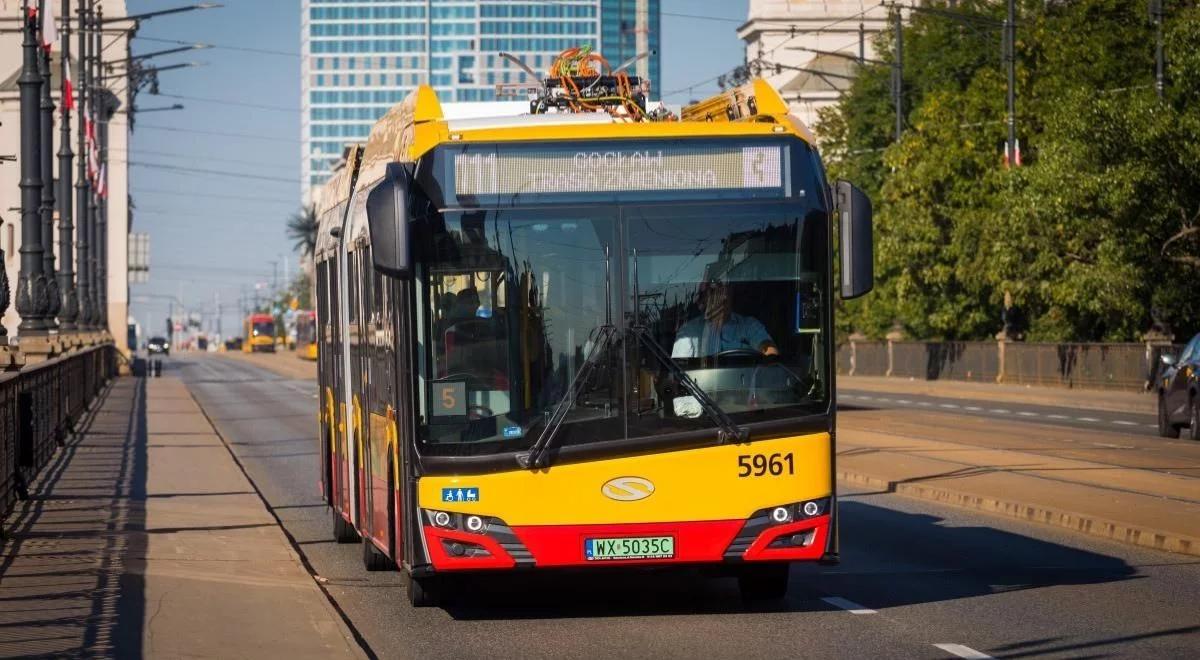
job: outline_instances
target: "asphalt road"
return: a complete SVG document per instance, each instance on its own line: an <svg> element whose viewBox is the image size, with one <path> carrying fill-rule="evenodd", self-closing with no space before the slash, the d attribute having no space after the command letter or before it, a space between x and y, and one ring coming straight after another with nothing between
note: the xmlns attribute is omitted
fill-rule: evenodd
<svg viewBox="0 0 1200 660"><path fill-rule="evenodd" d="M396 573L368 573L362 568L360 547L332 542L330 515L316 491L315 381L286 379L243 362L203 356L170 358L164 371L181 375L353 628L377 657L472 657L687 658L799 657L842 658L1195 657L1200 644L1200 563L1193 558L1138 549L1053 529L878 493L845 493L841 502L843 563L835 567L795 567L787 602L749 609L742 605L733 581L690 574L600 573L574 576L538 575L480 581L445 608L410 608ZM1014 418L996 424L1023 424Z"/></svg>
<svg viewBox="0 0 1200 660"><path fill-rule="evenodd" d="M838 401L841 408L901 409L946 412L1003 421L1033 422L1087 431L1106 431L1158 437L1155 415L1016 403L940 397L915 394L896 394L838 388Z"/></svg>

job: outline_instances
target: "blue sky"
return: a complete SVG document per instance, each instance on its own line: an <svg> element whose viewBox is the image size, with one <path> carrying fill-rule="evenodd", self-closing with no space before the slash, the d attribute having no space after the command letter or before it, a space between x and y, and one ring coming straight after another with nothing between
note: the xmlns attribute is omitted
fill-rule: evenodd
<svg viewBox="0 0 1200 660"><path fill-rule="evenodd" d="M149 334L161 334L172 298L181 298L186 307L211 314L219 295L225 336L238 334L238 297L253 296L255 283L270 284L276 274L282 284L284 260L293 274L298 260L285 234L284 223L299 207L299 165L300 153L299 76L300 20L298 0L223 0L223 8L155 18L144 22L134 45L135 55L175 47L178 41L211 43L215 48L155 58L154 63L202 62L204 66L161 73L159 96L142 91L135 102L143 111L183 103L184 110L137 113L130 155L110 153L112 160L128 158L135 211L133 231L151 233L151 282L131 285L131 313ZM666 101L676 103L717 91L712 78L743 62L743 47L734 30L746 18L747 0L662 0L662 77L658 89L675 93ZM188 0L126 0L131 15L184 3Z"/></svg>

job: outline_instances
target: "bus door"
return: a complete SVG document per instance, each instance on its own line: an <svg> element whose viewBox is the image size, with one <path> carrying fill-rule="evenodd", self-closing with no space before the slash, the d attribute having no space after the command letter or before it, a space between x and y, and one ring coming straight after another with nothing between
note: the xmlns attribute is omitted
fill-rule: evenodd
<svg viewBox="0 0 1200 660"><path fill-rule="evenodd" d="M330 288L330 262L327 260L316 263L316 288L325 295L318 294L316 315L313 320L312 337L318 346L318 394L320 409L319 436L318 440L320 459L319 485L324 501L333 503L334 481L333 477L332 434L336 432L336 399L332 392L333 387L331 375L333 366L330 362L332 352L332 328L329 322L331 293Z"/></svg>

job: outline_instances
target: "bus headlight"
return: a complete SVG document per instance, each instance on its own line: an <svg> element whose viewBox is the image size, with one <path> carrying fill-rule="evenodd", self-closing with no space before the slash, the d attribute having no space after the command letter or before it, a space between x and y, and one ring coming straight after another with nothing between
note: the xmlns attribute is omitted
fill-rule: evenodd
<svg viewBox="0 0 1200 660"><path fill-rule="evenodd" d="M812 517L817 515L821 512L821 507L819 503L815 501L809 501L804 503L802 509L804 514L808 517Z"/></svg>
<svg viewBox="0 0 1200 660"><path fill-rule="evenodd" d="M481 517L474 515L466 516L465 525L468 532L479 533L483 531L485 527L485 523Z"/></svg>
<svg viewBox="0 0 1200 660"><path fill-rule="evenodd" d="M435 526L443 528L450 528L454 527L453 523L453 519L449 512L442 511L432 511L430 514L430 518Z"/></svg>
<svg viewBox="0 0 1200 660"><path fill-rule="evenodd" d="M776 523L784 523L789 522L792 518L791 510L787 507L783 506L772 508L771 515L771 519Z"/></svg>

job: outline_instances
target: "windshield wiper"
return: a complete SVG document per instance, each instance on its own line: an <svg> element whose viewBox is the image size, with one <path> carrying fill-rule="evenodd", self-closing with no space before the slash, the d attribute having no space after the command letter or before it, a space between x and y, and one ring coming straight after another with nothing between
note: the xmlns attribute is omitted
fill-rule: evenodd
<svg viewBox="0 0 1200 660"><path fill-rule="evenodd" d="M747 442L749 438L748 429L738 426L729 416L695 381L689 374L672 359L663 346L656 341L644 326L637 325L630 328L630 332L647 348L649 353L664 365L667 369L697 402L708 416L719 427L718 438L721 443L733 442L738 443Z"/></svg>
<svg viewBox="0 0 1200 660"><path fill-rule="evenodd" d="M599 362L600 357L605 354L615 332L611 316L611 261L610 248L606 245L604 249L605 263L605 306L606 322L599 327L595 343L550 417L545 423L542 432L526 454L518 454L516 459L522 468L537 469L547 466L546 453L557 434L559 428L580 394L582 388Z"/></svg>

